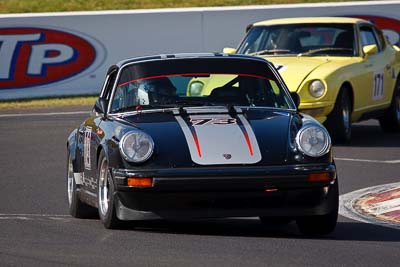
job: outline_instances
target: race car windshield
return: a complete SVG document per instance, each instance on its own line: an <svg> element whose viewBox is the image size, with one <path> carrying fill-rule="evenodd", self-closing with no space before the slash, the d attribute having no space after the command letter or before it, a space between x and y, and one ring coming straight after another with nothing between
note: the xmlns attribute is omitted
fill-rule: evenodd
<svg viewBox="0 0 400 267"><path fill-rule="evenodd" d="M256 75L244 74L185 73L179 74L160 75L140 78L123 82L117 85L111 107L112 112L121 112L139 108L143 109L150 108L161 108L189 106L212 106L231 105L257 107L292 108L292 103L288 96L277 81Z"/></svg>
<svg viewBox="0 0 400 267"><path fill-rule="evenodd" d="M336 24L314 23L308 23L304 24L290 24L267 26L256 26L252 28L238 49L238 54L278 56L286 55L301 56L319 56L323 55L334 56L354 56L358 53L355 48L354 27L350 24Z"/></svg>

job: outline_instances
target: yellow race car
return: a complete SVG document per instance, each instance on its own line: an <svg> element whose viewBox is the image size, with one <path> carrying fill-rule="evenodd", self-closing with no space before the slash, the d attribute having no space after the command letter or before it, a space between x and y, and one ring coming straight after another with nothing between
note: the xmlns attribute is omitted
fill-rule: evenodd
<svg viewBox="0 0 400 267"><path fill-rule="evenodd" d="M327 127L334 141L338 143L350 141L351 135L351 123L377 117L383 130L389 132L400 132L400 51L398 47L390 44L380 30L371 23L361 19L337 17L309 17L307 18L298 18L278 19L258 22L248 26L246 35L237 49L231 48L225 48L223 53L234 53L258 56L265 58L274 64L291 92L297 92L301 100L299 110L313 116Z"/></svg>

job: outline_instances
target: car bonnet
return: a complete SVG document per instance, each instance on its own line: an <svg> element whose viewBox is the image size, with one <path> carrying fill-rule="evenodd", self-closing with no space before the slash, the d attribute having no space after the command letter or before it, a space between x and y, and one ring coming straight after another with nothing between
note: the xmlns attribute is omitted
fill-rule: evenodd
<svg viewBox="0 0 400 267"><path fill-rule="evenodd" d="M289 135L288 130L291 117L291 113L267 108L241 108L235 107L233 111L225 107L201 108L197 107L165 112L141 113L124 116L123 120L148 133L153 139L156 147L157 157L163 161L168 160L170 165L180 167L191 167L194 163L200 165L230 165L241 164L272 165L281 164L287 161Z"/></svg>
<svg viewBox="0 0 400 267"><path fill-rule="evenodd" d="M265 57L271 62L272 62L281 75L287 86L291 92L296 92L299 88L301 84L307 77L314 70L322 65L329 63L329 61L324 57L313 58L309 57L292 57Z"/></svg>

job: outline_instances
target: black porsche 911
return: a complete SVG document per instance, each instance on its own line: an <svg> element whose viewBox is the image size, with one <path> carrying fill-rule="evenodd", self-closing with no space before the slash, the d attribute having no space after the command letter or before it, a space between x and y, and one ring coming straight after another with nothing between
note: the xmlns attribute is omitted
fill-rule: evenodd
<svg viewBox="0 0 400 267"><path fill-rule="evenodd" d="M328 234L333 231L336 225L338 211L338 184L335 164L333 160L330 137L325 128L311 117L299 113L297 109L298 96L289 92L278 73L268 61L257 57L220 54L176 54L128 59L110 67L103 88L90 116L67 139L67 186L70 215L79 218L85 218L97 208L101 220L106 228L118 228L122 221L162 219L170 220L231 217L259 217L265 224L286 223L295 220L301 232L308 235Z"/></svg>

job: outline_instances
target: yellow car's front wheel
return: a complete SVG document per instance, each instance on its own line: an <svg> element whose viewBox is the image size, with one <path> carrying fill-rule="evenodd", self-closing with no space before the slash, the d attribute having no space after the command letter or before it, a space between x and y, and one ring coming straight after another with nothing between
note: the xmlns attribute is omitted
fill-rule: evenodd
<svg viewBox="0 0 400 267"><path fill-rule="evenodd" d="M380 125L382 129L386 132L399 132L400 130L400 79L398 79L396 83L390 107L386 110L383 116L379 118Z"/></svg>

